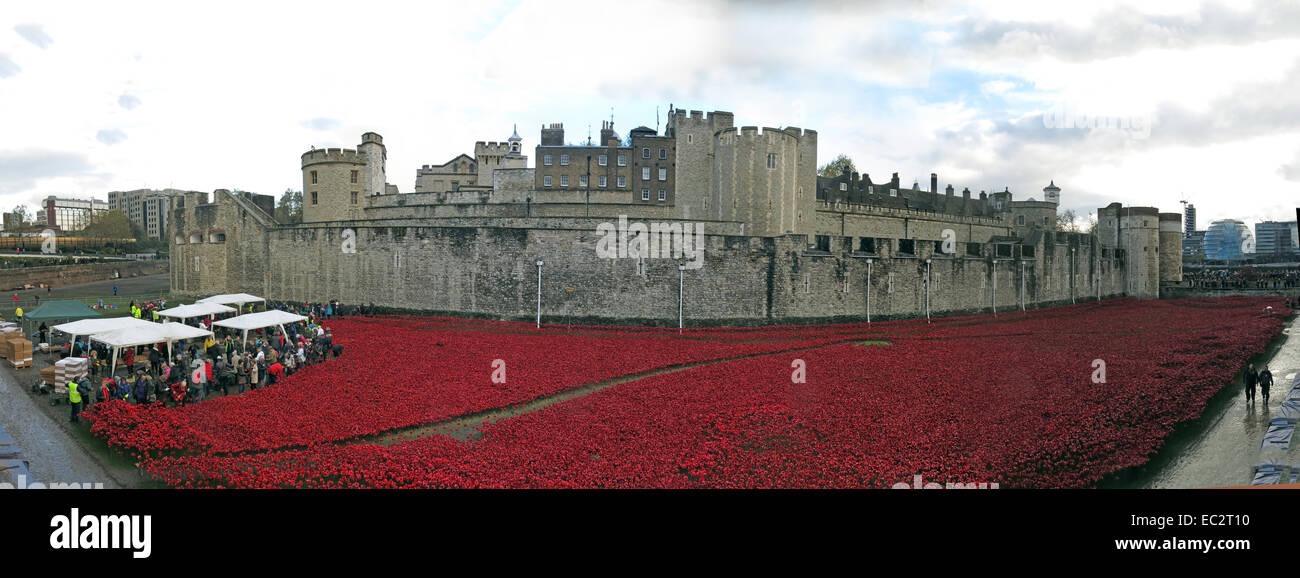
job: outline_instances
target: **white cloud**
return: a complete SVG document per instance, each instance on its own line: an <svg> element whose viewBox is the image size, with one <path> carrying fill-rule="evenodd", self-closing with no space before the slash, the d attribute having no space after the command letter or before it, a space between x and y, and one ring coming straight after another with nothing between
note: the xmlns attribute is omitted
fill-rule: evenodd
<svg viewBox="0 0 1300 578"><path fill-rule="evenodd" d="M46 34L41 26L36 24L21 24L14 27L14 30L22 37L33 45L41 49L47 49L54 41Z"/></svg>
<svg viewBox="0 0 1300 578"><path fill-rule="evenodd" d="M319 0L311 11L276 3L235 1L216 11L201 5L147 4L125 13L111 5L23 3L5 7L13 21L40 23L39 33L59 40L42 45L19 32L0 34L0 119L7 145L26 151L81 151L75 172L28 171L0 182L0 206L47 193L103 196L108 190L168 186L206 190L234 187L274 194L302 185L297 157L311 146L355 146L365 130L380 132L389 148L389 181L410 192L416 167L471 151L476 140L505 140L516 122L529 150L542 123L563 121L573 142L613 113L620 131L666 118L667 106L733 111L739 124L817 128L822 163L843 151L878 181L897 171L907 184L935 172L959 191L1009 187L1024 199L1055 178L1069 204L1119 201L1176 210L1179 191L1194 197L1203 214L1236 210L1208 198L1248 182L1250 212L1268 212L1264 191L1285 191L1300 170L1300 130L1284 119L1299 86L1300 41L1286 32L1300 10L1263 3L1246 10L1198 2L1156 2L1134 9L1119 0L1066 4L1027 1L832 3L767 2L759 4L654 0L625 4L585 0L476 3L472 10L454 2L356 4L339 0ZM1152 136L1143 142L1044 129L1038 114L1063 101L1098 115L1153 115Z"/></svg>

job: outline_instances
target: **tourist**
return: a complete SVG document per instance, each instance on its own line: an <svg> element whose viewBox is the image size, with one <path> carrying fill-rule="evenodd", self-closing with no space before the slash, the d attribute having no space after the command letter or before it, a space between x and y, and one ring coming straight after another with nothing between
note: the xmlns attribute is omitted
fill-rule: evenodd
<svg viewBox="0 0 1300 578"><path fill-rule="evenodd" d="M257 389L259 385L259 365L260 351L258 351L259 357L255 358L246 359L247 382L250 389Z"/></svg>
<svg viewBox="0 0 1300 578"><path fill-rule="evenodd" d="M136 405L143 405L148 403L152 390L149 383L145 380L145 373L143 369L137 370L133 392Z"/></svg>
<svg viewBox="0 0 1300 578"><path fill-rule="evenodd" d="M134 370L135 354L135 347L128 347L123 353L123 358L126 368L128 372Z"/></svg>
<svg viewBox="0 0 1300 578"><path fill-rule="evenodd" d="M277 361L270 365L267 370L267 386L278 383L284 372L284 368L282 364Z"/></svg>
<svg viewBox="0 0 1300 578"><path fill-rule="evenodd" d="M113 295L116 296L118 295L118 286L115 285L113 288Z"/></svg>
<svg viewBox="0 0 1300 578"><path fill-rule="evenodd" d="M1255 395L1255 385L1256 387L1258 377L1253 364L1249 364L1243 376L1243 381L1246 389L1245 392L1248 403L1253 403Z"/></svg>
<svg viewBox="0 0 1300 578"><path fill-rule="evenodd" d="M343 352L344 346L340 344L334 344L332 347L332 351L334 358L342 357L341 356Z"/></svg>
<svg viewBox="0 0 1300 578"><path fill-rule="evenodd" d="M1265 406L1267 406L1269 399L1270 389L1273 383L1273 377L1267 366L1258 373L1258 379L1260 390Z"/></svg>
<svg viewBox="0 0 1300 578"><path fill-rule="evenodd" d="M229 388L231 384L233 376L233 372L229 364L222 355L218 355L216 364L213 369L217 377L219 386L224 397L229 394Z"/></svg>
<svg viewBox="0 0 1300 578"><path fill-rule="evenodd" d="M156 375L160 372L161 366L161 353L156 345L151 347L149 351L148 356L150 371Z"/></svg>
<svg viewBox="0 0 1300 578"><path fill-rule="evenodd" d="M132 391L130 386L124 377L116 377L116 387L115 394L117 398L129 403L130 401Z"/></svg>
<svg viewBox="0 0 1300 578"><path fill-rule="evenodd" d="M99 397L98 402L100 403L108 401L114 397L115 388L115 384L113 380L109 378L103 378L101 381L101 387L99 391Z"/></svg>
<svg viewBox="0 0 1300 578"><path fill-rule="evenodd" d="M237 352L232 354L231 361L231 365L235 380L238 386L238 393L242 394L246 391L248 380L248 376L244 356Z"/></svg>
<svg viewBox="0 0 1300 578"><path fill-rule="evenodd" d="M174 407L183 407L187 396L187 388L184 379L179 378L179 376L174 376L174 380L171 384L170 389Z"/></svg>

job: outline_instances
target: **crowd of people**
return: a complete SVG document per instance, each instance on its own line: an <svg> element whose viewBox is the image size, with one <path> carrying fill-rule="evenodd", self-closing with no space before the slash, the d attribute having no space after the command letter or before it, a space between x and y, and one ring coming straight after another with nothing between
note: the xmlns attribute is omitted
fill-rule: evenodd
<svg viewBox="0 0 1300 578"><path fill-rule="evenodd" d="M1183 270L1183 278L1188 287L1215 289L1289 289L1300 288L1300 268L1276 269L1268 269L1248 267L1236 268L1207 269L1197 270Z"/></svg>
<svg viewBox="0 0 1300 578"><path fill-rule="evenodd" d="M89 358L89 373L69 384L69 401L72 405L72 421L76 421L81 408L113 399L120 399L133 404L161 403L173 407L200 402L209 397L241 394L248 390L266 387L308 366L342 356L344 346L334 342L333 332L321 322L341 317L339 303L278 304L276 308L306 316L307 320L285 325L285 333L259 329L250 334L246 342L233 330L213 325L204 317L198 324L215 332L205 342L175 343L172 358L168 359L166 343L125 348L120 351L118 371L110 369L112 350L99 342L73 343L68 355ZM149 308L132 303L132 316L143 316ZM353 306L355 312L373 311L373 305L368 309Z"/></svg>

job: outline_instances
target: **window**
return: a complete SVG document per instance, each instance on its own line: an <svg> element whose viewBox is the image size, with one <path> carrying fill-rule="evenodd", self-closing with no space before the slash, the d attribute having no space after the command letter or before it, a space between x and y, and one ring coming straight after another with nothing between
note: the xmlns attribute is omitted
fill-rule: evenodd
<svg viewBox="0 0 1300 578"><path fill-rule="evenodd" d="M904 254L915 254L915 242L911 239L899 239L899 245L898 252Z"/></svg>
<svg viewBox="0 0 1300 578"><path fill-rule="evenodd" d="M350 173L350 182L354 184L358 183L359 171L353 169Z"/></svg>
<svg viewBox="0 0 1300 578"><path fill-rule="evenodd" d="M547 187L551 187L552 185L552 176L550 175L545 175L544 178L544 186Z"/></svg>
<svg viewBox="0 0 1300 578"><path fill-rule="evenodd" d="M598 166L608 166L608 154L601 154L598 158Z"/></svg>
<svg viewBox="0 0 1300 578"><path fill-rule="evenodd" d="M562 154L560 158L560 165L563 166L568 166L569 164L569 155L567 154Z"/></svg>
<svg viewBox="0 0 1300 578"><path fill-rule="evenodd" d="M776 165L776 157L775 153L767 153L767 168L774 169Z"/></svg>
<svg viewBox="0 0 1300 578"><path fill-rule="evenodd" d="M600 175L598 178L598 186L602 188L607 188L607 175Z"/></svg>
<svg viewBox="0 0 1300 578"><path fill-rule="evenodd" d="M847 191L847 183L839 183L839 190L842 191Z"/></svg>
<svg viewBox="0 0 1300 578"><path fill-rule="evenodd" d="M626 155L618 155L617 160L617 165L620 166L627 166L627 159Z"/></svg>
<svg viewBox="0 0 1300 578"><path fill-rule="evenodd" d="M617 188L626 188L626 175L619 175L617 178Z"/></svg>
<svg viewBox="0 0 1300 578"><path fill-rule="evenodd" d="M551 166L553 163L553 158L551 154L548 154L544 155L544 165L547 166Z"/></svg>
<svg viewBox="0 0 1300 578"><path fill-rule="evenodd" d="M641 175L642 180L647 181L651 179L650 167L642 167L642 177Z"/></svg>
<svg viewBox="0 0 1300 578"><path fill-rule="evenodd" d="M453 173L458 173L459 171L459 165L453 163L452 167L453 171Z"/></svg>
<svg viewBox="0 0 1300 578"><path fill-rule="evenodd" d="M310 194L310 204L313 205L317 205L318 203L318 192L313 190Z"/></svg>
<svg viewBox="0 0 1300 578"><path fill-rule="evenodd" d="M195 232L190 235L189 239L189 243L194 244L202 243L202 237L201 233ZM197 262L197 256L196 259Z"/></svg>
<svg viewBox="0 0 1300 578"><path fill-rule="evenodd" d="M352 191L350 194L350 201L352 205L357 205L359 200L359 191Z"/></svg>
<svg viewBox="0 0 1300 578"><path fill-rule="evenodd" d="M875 254L876 252L876 244L874 238L864 238L859 238L858 247L858 252Z"/></svg>
<svg viewBox="0 0 1300 578"><path fill-rule="evenodd" d="M209 243L222 243L226 242L226 236L224 232L210 232L209 237Z"/></svg>
<svg viewBox="0 0 1300 578"><path fill-rule="evenodd" d="M587 176L585 175L580 175L579 178L579 185L582 187L587 187L589 182Z"/></svg>
<svg viewBox="0 0 1300 578"><path fill-rule="evenodd" d="M311 184L318 184L318 176L317 171L312 170L314 171L310 171L310 180Z"/></svg>
<svg viewBox="0 0 1300 578"><path fill-rule="evenodd" d="M972 242L966 244L966 254L969 256L979 257L982 256L982 248L981 244Z"/></svg>
<svg viewBox="0 0 1300 578"><path fill-rule="evenodd" d="M897 197L897 189L892 189L891 187L890 192L890 196L893 197Z"/></svg>
<svg viewBox="0 0 1300 578"><path fill-rule="evenodd" d="M874 194L874 186L869 185L867 188L868 190L867 189L868 194Z"/></svg>
<svg viewBox="0 0 1300 578"><path fill-rule="evenodd" d="M658 200L661 201L665 201L666 199L666 190L664 189L660 189L658 193Z"/></svg>
<svg viewBox="0 0 1300 578"><path fill-rule="evenodd" d="M664 160L666 160L666 148L660 148L659 151L659 159Z"/></svg>
<svg viewBox="0 0 1300 578"><path fill-rule="evenodd" d="M693 143L693 134L688 134L687 137L687 143L689 144Z"/></svg>
<svg viewBox="0 0 1300 578"><path fill-rule="evenodd" d="M658 168L658 181L666 181L667 173L667 168Z"/></svg>
<svg viewBox="0 0 1300 578"><path fill-rule="evenodd" d="M1035 254L1035 247L1031 245L1020 245L1021 255L1022 258L1034 258Z"/></svg>
<svg viewBox="0 0 1300 578"><path fill-rule="evenodd" d="M996 249L995 256L1001 258L1010 258L1012 255L1012 246L1008 244L996 244Z"/></svg>
<svg viewBox="0 0 1300 578"><path fill-rule="evenodd" d="M641 197L643 201L645 201L649 200L649 189L647 189L643 188L641 192Z"/></svg>
<svg viewBox="0 0 1300 578"><path fill-rule="evenodd" d="M560 186L563 187L568 187L569 183L569 176L567 175L561 175L560 178Z"/></svg>
<svg viewBox="0 0 1300 578"><path fill-rule="evenodd" d="M649 159L650 157L650 149L648 148L643 148L642 151L642 158L645 159Z"/></svg>
<svg viewBox="0 0 1300 578"><path fill-rule="evenodd" d="M1017 225L1022 226L1025 224L1025 219L1024 215L1019 215L1017 218Z"/></svg>
<svg viewBox="0 0 1300 578"><path fill-rule="evenodd" d="M1045 216L1043 218L1043 224L1044 226L1048 225L1049 221L1049 217Z"/></svg>
<svg viewBox="0 0 1300 578"><path fill-rule="evenodd" d="M816 235L815 238L814 249L822 252L830 252L830 235Z"/></svg>

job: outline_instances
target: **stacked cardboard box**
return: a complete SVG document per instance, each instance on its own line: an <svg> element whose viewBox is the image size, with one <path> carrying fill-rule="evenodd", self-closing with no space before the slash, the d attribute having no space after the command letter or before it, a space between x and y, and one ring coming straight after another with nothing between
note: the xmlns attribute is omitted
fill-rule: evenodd
<svg viewBox="0 0 1300 578"><path fill-rule="evenodd" d="M55 394L67 395L67 384L69 380L74 380L89 372L89 362L88 358L82 357L68 357L55 362Z"/></svg>
<svg viewBox="0 0 1300 578"><path fill-rule="evenodd" d="M33 360L33 349L32 342L28 340L19 338L21 339L12 339L4 343L7 356L11 365L16 368L23 367L31 367Z"/></svg>
<svg viewBox="0 0 1300 578"><path fill-rule="evenodd" d="M14 325L0 326L0 356L7 359L10 358L10 348L7 342L14 340L23 339L23 335L18 327Z"/></svg>
<svg viewBox="0 0 1300 578"><path fill-rule="evenodd" d="M51 366L40 369L41 380L46 383L53 384L56 382L56 366Z"/></svg>

